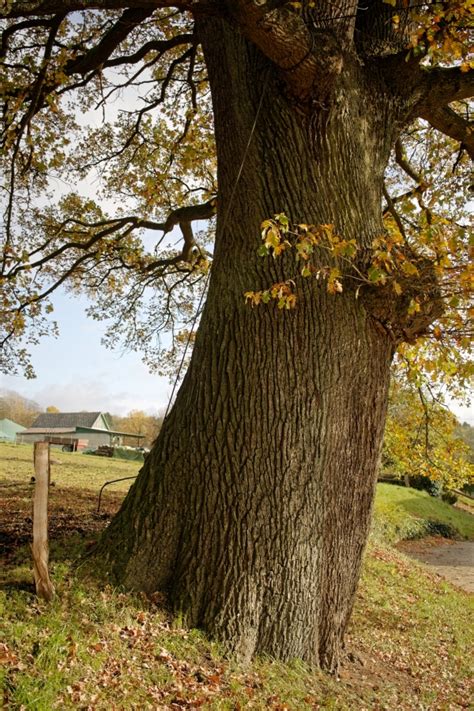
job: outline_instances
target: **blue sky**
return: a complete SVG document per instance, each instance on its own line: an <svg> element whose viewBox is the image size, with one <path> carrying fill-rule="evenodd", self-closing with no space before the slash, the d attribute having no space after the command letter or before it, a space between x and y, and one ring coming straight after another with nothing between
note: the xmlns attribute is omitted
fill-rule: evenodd
<svg viewBox="0 0 474 711"><path fill-rule="evenodd" d="M122 415L133 409L141 409L154 414L165 410L171 389L168 379L150 374L137 354L113 352L100 345L105 326L86 317L85 310L87 303L85 299L60 293L55 295L54 302L55 309L54 316L58 323L60 332L59 338L46 338L32 350L33 362L37 376L36 380L28 380L22 377L0 375L0 386L5 389L14 390L23 396L36 401L42 408L52 404L63 411L96 410Z"/></svg>

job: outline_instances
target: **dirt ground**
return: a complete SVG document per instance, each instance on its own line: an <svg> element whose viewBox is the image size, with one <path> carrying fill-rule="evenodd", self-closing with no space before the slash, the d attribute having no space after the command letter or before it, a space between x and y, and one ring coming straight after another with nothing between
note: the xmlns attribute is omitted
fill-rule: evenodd
<svg viewBox="0 0 474 711"><path fill-rule="evenodd" d="M104 494L100 514L97 513L98 494L94 491L71 489L51 486L49 498L49 539L53 542L75 534L89 538L97 537L119 507L124 497L123 493L108 492ZM20 546L30 543L32 538L32 507L33 485L20 482L0 483L0 568L4 565Z"/></svg>
<svg viewBox="0 0 474 711"><path fill-rule="evenodd" d="M426 659L401 640L410 633L411 617L410 608L403 603L400 609L406 609L406 618L392 612L396 627L386 630L380 628L377 615L372 627L382 639L380 646L375 643L373 635L361 636L361 626L366 627L368 603L362 600L363 614L359 613L359 627L354 626L346 637L346 650L338 679L338 687L353 700L360 694L360 703L347 706L343 701L340 708L369 709L381 710L389 708L409 710L428 707L419 703L419 697L428 684L435 701L429 708L440 711L469 708L469 691L464 680L454 674L442 677L427 664ZM120 505L125 493L106 491L100 513L97 513L98 492L55 486L50 489L49 532L51 544L59 543L58 549L52 552L52 559L58 561L66 539L86 539L93 543ZM2 569L6 572L9 564L15 565L16 553L31 541L33 485L19 481L0 484L0 588L5 585ZM444 551L451 556L460 556L459 550L463 550L461 562L455 569L464 576L470 570L472 584L474 584L473 563L474 544L447 542L439 537L423 541L417 541L400 547L403 552L418 559ZM375 557L394 565L399 570L410 566L392 551L382 550L372 553ZM8 590L16 586L34 592L34 585L8 581ZM382 688L391 700L389 706L375 700ZM391 634L398 634L399 643L386 646ZM269 704L268 708L286 709L290 706ZM447 694L457 702L443 701ZM438 642L445 655L445 641ZM386 615L386 607L378 613ZM147 661L149 669L155 661ZM460 584L457 580L452 579L453 584Z"/></svg>
<svg viewBox="0 0 474 711"><path fill-rule="evenodd" d="M397 547L407 555L427 565L431 571L450 582L454 585L470 593L474 593L474 541L453 541L438 537L431 537L422 540L401 542Z"/></svg>

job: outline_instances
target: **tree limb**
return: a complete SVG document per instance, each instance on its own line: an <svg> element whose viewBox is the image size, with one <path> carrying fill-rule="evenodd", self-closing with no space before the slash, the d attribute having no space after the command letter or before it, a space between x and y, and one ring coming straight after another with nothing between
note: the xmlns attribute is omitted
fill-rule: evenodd
<svg viewBox="0 0 474 711"><path fill-rule="evenodd" d="M147 228L163 230L166 233L170 232L176 225L187 222L209 219L216 214L217 204L217 199L214 198L202 204L182 207L175 210L170 213L165 223L155 223L147 221L141 221L140 226Z"/></svg>
<svg viewBox="0 0 474 711"><path fill-rule="evenodd" d="M443 68L436 67L431 69L420 68L421 78L419 89L422 95L421 106L445 106L455 101L459 101L474 96L474 71L463 72L460 67Z"/></svg>
<svg viewBox="0 0 474 711"><path fill-rule="evenodd" d="M48 18L49 19L37 19L25 20L7 27L2 32L0 52L0 58L2 58L6 55L10 38L12 36L17 32L26 29L30 29L36 27L46 27L50 26L52 20Z"/></svg>
<svg viewBox="0 0 474 711"><path fill-rule="evenodd" d="M258 4L251 0L236 0L229 4L229 12L243 34L261 50L280 70L291 92L303 101L309 99L317 87L319 98L326 97L342 69L342 45L332 29L317 29L301 15L286 7L279 7L269 10L266 4Z"/></svg>
<svg viewBox="0 0 474 711"><path fill-rule="evenodd" d="M181 261L189 261L193 249L196 245L191 225L193 221L210 219L216 214L217 204L217 199L213 198L205 203L182 207L170 212L165 222L157 222L140 218L136 216L129 216L111 220L105 220L93 223L89 223L74 219L67 219L60 226L55 236L62 234L69 223L89 230L104 227L84 241L73 240L62 244L51 252L42 255L37 261L17 265L5 274L5 279L12 280L21 272L34 269L39 269L64 254L71 251L88 252L103 239L126 227L125 232L118 236L119 240L139 228L161 231L165 234L169 233L175 226L179 225L183 236L183 246L182 251L170 260L159 260L152 264L172 264ZM44 244L29 254L30 258L37 253L43 253L47 245L51 243L51 238ZM73 234L78 234L76 230Z"/></svg>
<svg viewBox="0 0 474 711"><path fill-rule="evenodd" d="M407 101L408 120L412 120L418 117L425 117L426 113L435 109L446 106L453 102L469 98L474 96L474 71L462 71L461 66L446 68L439 67L429 68L420 66L420 58L408 53L406 49L399 53L378 59L375 63L368 64L370 72L377 70L384 78L384 82L395 92Z"/></svg>
<svg viewBox="0 0 474 711"><path fill-rule="evenodd" d="M406 157L404 149L402 144L400 138L398 138L395 144L395 158L398 165L404 170L406 174L419 184L423 182L421 176L416 172L408 161Z"/></svg>
<svg viewBox="0 0 474 711"><path fill-rule="evenodd" d="M461 148L466 150L469 156L474 160L474 122L468 121L447 106L443 107L436 107L420 112L420 116L426 120L436 129L461 143Z"/></svg>
<svg viewBox="0 0 474 711"><path fill-rule="evenodd" d="M138 62L146 56L150 52L156 52L163 53L178 46L188 44L192 44L196 42L196 37L192 34L189 33L176 35L168 40L153 40L146 43L138 50L134 54L121 56L106 60L103 64L104 68L116 66L123 64L133 64Z"/></svg>
<svg viewBox="0 0 474 711"><path fill-rule="evenodd" d="M131 8L147 8L152 11L162 8L173 7L179 10L192 12L196 14L216 14L216 4L211 0L17 0L8 4L0 12L0 17L10 18L48 15L60 13L67 13L88 10L115 10Z"/></svg>
<svg viewBox="0 0 474 711"><path fill-rule="evenodd" d="M160 52L160 56L169 50L184 44L189 44L197 42L193 34L181 34L166 40L148 42L131 56L115 57L109 60L111 54L137 26L153 13L153 9L138 8L124 11L120 18L95 46L80 56L68 61L64 68L64 74L71 76L78 73L82 75L89 74L85 81L89 82L91 73L103 67L116 66L130 62L137 62L149 52L154 50ZM27 28L31 23L42 24L51 28L45 52L45 60L39 73L31 88L28 98L29 106L19 125L19 135L23 132L35 114L43 108L46 101L46 97L57 89L59 85L59 79L47 80L47 70L53 42L64 14L52 17L48 22L26 21L13 26L17 29ZM73 88L75 85L62 87L60 94ZM8 35L5 41L5 48L7 47ZM170 65L174 69L175 61ZM172 71L167 76L171 78ZM4 34L11 29L7 28Z"/></svg>
<svg viewBox="0 0 474 711"><path fill-rule="evenodd" d="M146 8L129 8L123 12L120 18L113 26L101 39L98 44L85 54L70 62L66 66L65 73L69 75L78 73L83 75L103 64L121 43L140 23L153 14L154 9Z"/></svg>
<svg viewBox="0 0 474 711"><path fill-rule="evenodd" d="M415 89L416 102L413 114L426 120L434 127L452 138L461 142L462 146L474 160L474 124L466 120L449 107L450 103L469 98L474 95L474 71L463 72L460 67L444 68L437 67L432 69L420 68L418 80Z"/></svg>

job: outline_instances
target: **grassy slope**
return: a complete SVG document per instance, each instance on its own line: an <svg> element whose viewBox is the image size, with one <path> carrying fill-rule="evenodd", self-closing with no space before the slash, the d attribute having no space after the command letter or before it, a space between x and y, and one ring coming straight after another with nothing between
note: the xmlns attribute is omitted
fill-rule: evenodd
<svg viewBox="0 0 474 711"><path fill-rule="evenodd" d="M424 516L456 525L466 535L473 537L472 517L417 492L383 485L378 488L375 531L367 556L348 637L348 653L338 679L308 670L298 661L286 665L261 658L248 669L241 669L196 630L187 631L165 611L158 596L152 600L121 592L99 582L93 572L71 566L84 544L83 537L94 532L86 517L97 500L87 492L79 491L85 485L96 493L105 479L135 474L138 464L54 452L54 456L62 465L53 465L53 478L58 483L52 498L53 515L69 492L84 521L81 536L58 528L52 552L52 574L58 592L50 607L35 599L29 586L31 579L28 547L19 547L0 572L0 680L6 708L45 711L57 707L68 709L193 709L319 709L460 709L469 707L470 624L474 610L473 597L452 589L388 546L381 538L400 539ZM27 482L31 474L31 448L0 445L0 482ZM23 502L15 498L16 515L21 517ZM31 490L23 483L24 498Z"/></svg>
<svg viewBox="0 0 474 711"><path fill-rule="evenodd" d="M420 537L424 531L424 521L435 521L453 526L462 538L474 539L474 517L467 513L431 496L425 492L387 484L378 484L375 504L374 531L376 536L388 542L395 542L403 539Z"/></svg>

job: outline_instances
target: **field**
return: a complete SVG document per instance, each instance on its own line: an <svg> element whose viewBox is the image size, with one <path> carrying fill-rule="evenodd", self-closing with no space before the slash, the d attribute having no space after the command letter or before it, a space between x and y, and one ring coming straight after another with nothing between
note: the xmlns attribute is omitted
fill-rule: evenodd
<svg viewBox="0 0 474 711"><path fill-rule="evenodd" d="M472 669L470 652L473 597L453 588L401 554L392 544L428 532L433 521L447 526L456 536L474 539L473 516L413 490L380 484L378 488L373 530L339 677L335 678L308 669L297 660L287 665L261 658L248 668L241 668L198 630L187 630L180 619L169 614L159 594L146 598L115 589L95 571L85 553L118 507L132 481L116 483L106 490L100 514L96 513L99 488L108 480L137 474L140 464L54 451L50 505L51 570L57 594L51 606L39 601L33 593L30 559L32 447L0 445L0 492L2 516L0 527L0 680L5 708L45 711L56 708L75 709L273 709L277 711L307 709L409 709L444 710L470 708Z"/></svg>

